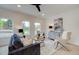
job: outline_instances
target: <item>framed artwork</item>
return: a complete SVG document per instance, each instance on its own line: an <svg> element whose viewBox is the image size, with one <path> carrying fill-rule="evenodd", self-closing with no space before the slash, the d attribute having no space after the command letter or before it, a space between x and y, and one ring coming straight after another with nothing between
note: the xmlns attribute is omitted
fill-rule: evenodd
<svg viewBox="0 0 79 59"><path fill-rule="evenodd" d="M58 34L59 38L62 34L64 30L63 27L63 18L57 18L59 19L55 19L54 22L54 31Z"/></svg>
<svg viewBox="0 0 79 59"><path fill-rule="evenodd" d="M54 22L54 29L55 29L63 28L63 18L57 18L59 19L55 19Z"/></svg>

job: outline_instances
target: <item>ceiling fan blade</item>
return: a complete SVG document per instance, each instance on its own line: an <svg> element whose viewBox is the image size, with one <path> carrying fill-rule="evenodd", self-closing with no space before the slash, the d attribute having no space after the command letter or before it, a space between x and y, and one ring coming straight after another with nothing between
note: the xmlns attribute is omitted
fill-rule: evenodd
<svg viewBox="0 0 79 59"><path fill-rule="evenodd" d="M34 5L40 13L41 10L40 7L41 4L32 4L30 5Z"/></svg>
<svg viewBox="0 0 79 59"><path fill-rule="evenodd" d="M40 13L40 10L41 12L40 8L41 7L37 5L36 7Z"/></svg>

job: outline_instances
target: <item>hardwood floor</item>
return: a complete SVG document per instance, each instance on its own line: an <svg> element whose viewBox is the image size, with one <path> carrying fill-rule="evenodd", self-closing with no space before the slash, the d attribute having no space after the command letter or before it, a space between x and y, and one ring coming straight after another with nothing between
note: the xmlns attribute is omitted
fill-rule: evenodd
<svg viewBox="0 0 79 59"><path fill-rule="evenodd" d="M68 51L64 48L63 47L61 48L60 44L59 47L57 49L53 48L53 45L50 46L49 42L47 40L48 43L44 45L46 46L41 47L41 55L79 55L79 46L74 44L68 43L66 46L69 51ZM51 41L51 43L52 43L52 42Z"/></svg>
<svg viewBox="0 0 79 59"><path fill-rule="evenodd" d="M70 50L68 52L66 49L62 48L57 51L54 55L79 55L79 46L72 44L67 44L67 48Z"/></svg>

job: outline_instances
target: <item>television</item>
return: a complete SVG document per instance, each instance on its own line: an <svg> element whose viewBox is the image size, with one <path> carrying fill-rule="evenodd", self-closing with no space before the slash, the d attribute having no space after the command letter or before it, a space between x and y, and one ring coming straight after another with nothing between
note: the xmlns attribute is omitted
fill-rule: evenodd
<svg viewBox="0 0 79 59"><path fill-rule="evenodd" d="M49 26L49 29L53 28L51 27L53 26Z"/></svg>
<svg viewBox="0 0 79 59"><path fill-rule="evenodd" d="M23 33L23 29L18 29L19 34L20 33Z"/></svg>

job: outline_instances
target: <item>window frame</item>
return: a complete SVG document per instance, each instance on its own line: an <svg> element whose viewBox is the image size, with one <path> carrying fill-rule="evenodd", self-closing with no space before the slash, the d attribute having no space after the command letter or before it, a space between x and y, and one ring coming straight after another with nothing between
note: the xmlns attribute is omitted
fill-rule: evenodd
<svg viewBox="0 0 79 59"><path fill-rule="evenodd" d="M26 35L30 35L30 28L31 24L30 26L30 21L24 20L26 21L22 21L22 29L24 27L23 22L29 22L29 33L27 34L23 34Z"/></svg>
<svg viewBox="0 0 79 59"><path fill-rule="evenodd" d="M35 22L34 25L34 30L35 28L34 33L35 34L37 34L37 31L40 31L41 33L41 23L39 22ZM40 26L40 30L37 30L35 27L36 27L35 23L38 23Z"/></svg>
<svg viewBox="0 0 79 59"><path fill-rule="evenodd" d="M13 27L14 23L12 19L9 18L1 18L0 16L0 19L5 19L9 20L10 19L12 22L12 29L3 29L5 28L0 29L0 31L13 31Z"/></svg>

